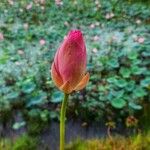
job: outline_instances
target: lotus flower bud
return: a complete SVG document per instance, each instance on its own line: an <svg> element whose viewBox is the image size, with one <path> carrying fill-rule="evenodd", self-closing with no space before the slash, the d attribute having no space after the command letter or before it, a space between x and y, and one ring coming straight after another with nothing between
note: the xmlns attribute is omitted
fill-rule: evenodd
<svg viewBox="0 0 150 150"><path fill-rule="evenodd" d="M85 43L83 37L83 36L80 30L71 30L58 49L55 55L54 60L52 64L51 71L51 75L53 80L55 84L59 89L65 93L69 94L70 93L73 91L77 91L82 89L85 87L89 80L89 73L86 73L86 60L87 60Z"/></svg>

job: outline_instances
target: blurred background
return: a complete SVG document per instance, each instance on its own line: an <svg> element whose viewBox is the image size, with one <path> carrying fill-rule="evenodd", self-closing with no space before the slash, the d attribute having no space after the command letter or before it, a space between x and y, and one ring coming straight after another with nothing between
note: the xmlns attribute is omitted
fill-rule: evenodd
<svg viewBox="0 0 150 150"><path fill-rule="evenodd" d="M4 143L3 138L9 138L13 140L24 134L21 141L18 140L17 146L32 141L28 135L45 138L44 145L48 146L51 138L52 149L55 150L54 146L58 146L59 128L59 114L63 94L55 87L51 79L50 72L50 67L55 53L60 44L69 30L74 29L79 29L83 32L87 48L88 60L87 68L90 73L90 81L85 89L77 93L72 93L69 102L67 113L68 130L67 139L71 139L71 135L85 137L100 137L106 134L107 126L115 124L115 132L121 132L123 135L125 129L131 126L134 132L136 127L146 131L150 124L150 35L150 0L54 0L1 0L0 3L0 141L1 145L0 149L7 150ZM22 150L31 150L28 147ZM37 149L32 147L32 150ZM16 148L15 150L21 150Z"/></svg>

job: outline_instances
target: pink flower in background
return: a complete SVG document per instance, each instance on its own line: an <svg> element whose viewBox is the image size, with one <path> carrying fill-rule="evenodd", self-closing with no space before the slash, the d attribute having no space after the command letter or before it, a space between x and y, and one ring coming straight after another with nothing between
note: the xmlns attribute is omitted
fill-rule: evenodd
<svg viewBox="0 0 150 150"><path fill-rule="evenodd" d="M112 13L107 13L105 17L106 19L110 19L114 17L114 13L110 12Z"/></svg>
<svg viewBox="0 0 150 150"><path fill-rule="evenodd" d="M100 37L96 35L95 37L94 35L93 39L92 37L93 41L97 41L101 38Z"/></svg>
<svg viewBox="0 0 150 150"><path fill-rule="evenodd" d="M97 53L98 52L97 48L94 48L93 47L92 52Z"/></svg>
<svg viewBox="0 0 150 150"><path fill-rule="evenodd" d="M42 46L46 44L46 41L43 39L40 40L40 45Z"/></svg>
<svg viewBox="0 0 150 150"><path fill-rule="evenodd" d="M31 3L27 5L26 8L28 10L30 10L32 7L32 3Z"/></svg>
<svg viewBox="0 0 150 150"><path fill-rule="evenodd" d="M4 40L4 38L3 33L0 33L0 41Z"/></svg>
<svg viewBox="0 0 150 150"><path fill-rule="evenodd" d="M131 36L133 37L134 41L140 43L140 44L144 43L145 39L144 37L139 37L136 35Z"/></svg>
<svg viewBox="0 0 150 150"><path fill-rule="evenodd" d="M89 28L93 29L100 25L100 22L97 22L90 24Z"/></svg>
<svg viewBox="0 0 150 150"><path fill-rule="evenodd" d="M40 2L41 4L45 4L47 2L44 0L40 0Z"/></svg>
<svg viewBox="0 0 150 150"><path fill-rule="evenodd" d="M86 73L86 50L85 43L83 37L83 36L80 30L71 30L66 37L61 45L58 49L55 55L54 60L52 64L51 71L51 75L54 82L57 87L65 93L69 94L69 93L83 89L85 87L89 80L89 73Z"/></svg>
<svg viewBox="0 0 150 150"><path fill-rule="evenodd" d="M60 6L63 5L63 1L61 0L55 0L55 4Z"/></svg>
<svg viewBox="0 0 150 150"><path fill-rule="evenodd" d="M95 3L98 8L101 8L101 4L100 4L99 0L96 0Z"/></svg>
<svg viewBox="0 0 150 150"><path fill-rule="evenodd" d="M43 5L47 2L44 0L34 0L34 1L36 4L39 3Z"/></svg>
<svg viewBox="0 0 150 150"><path fill-rule="evenodd" d="M91 24L90 27L92 29L96 28L95 27L95 24Z"/></svg>
<svg viewBox="0 0 150 150"><path fill-rule="evenodd" d="M8 0L8 2L10 5L14 5L14 1L12 0Z"/></svg>
<svg viewBox="0 0 150 150"><path fill-rule="evenodd" d="M139 37L137 40L137 42L141 44L144 43L145 40L144 37Z"/></svg>

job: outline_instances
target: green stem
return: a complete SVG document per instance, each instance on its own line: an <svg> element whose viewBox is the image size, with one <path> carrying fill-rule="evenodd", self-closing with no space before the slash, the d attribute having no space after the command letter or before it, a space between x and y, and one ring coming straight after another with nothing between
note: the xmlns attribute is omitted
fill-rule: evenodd
<svg viewBox="0 0 150 150"><path fill-rule="evenodd" d="M60 150L64 150L65 146L65 119L66 113L67 103L69 95L70 94L64 94L64 97L61 108L60 121Z"/></svg>

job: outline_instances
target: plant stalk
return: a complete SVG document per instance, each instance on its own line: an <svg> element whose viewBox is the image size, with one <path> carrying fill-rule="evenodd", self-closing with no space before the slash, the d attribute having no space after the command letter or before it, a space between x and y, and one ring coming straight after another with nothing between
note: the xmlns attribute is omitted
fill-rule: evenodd
<svg viewBox="0 0 150 150"><path fill-rule="evenodd" d="M66 111L67 105L69 94L64 93L64 98L62 102L61 110L60 117L60 150L64 150L65 146L65 121Z"/></svg>

